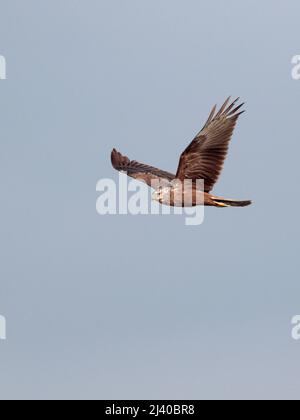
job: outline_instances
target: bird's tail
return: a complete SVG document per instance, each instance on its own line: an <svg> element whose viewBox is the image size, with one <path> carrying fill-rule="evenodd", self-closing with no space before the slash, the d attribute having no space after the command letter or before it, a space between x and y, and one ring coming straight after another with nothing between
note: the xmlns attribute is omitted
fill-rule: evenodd
<svg viewBox="0 0 300 420"><path fill-rule="evenodd" d="M250 200L236 200L226 199L218 197L212 197L216 207L244 207L248 206L252 204L252 201Z"/></svg>

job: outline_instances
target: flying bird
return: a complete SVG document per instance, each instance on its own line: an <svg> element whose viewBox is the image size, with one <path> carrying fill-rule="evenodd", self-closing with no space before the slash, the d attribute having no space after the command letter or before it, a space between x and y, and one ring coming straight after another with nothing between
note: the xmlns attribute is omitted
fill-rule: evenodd
<svg viewBox="0 0 300 420"><path fill-rule="evenodd" d="M181 155L178 168L175 174L131 160L114 149L111 154L111 161L114 168L119 171L124 172L131 177L144 182L155 189L152 198L164 205L183 207L189 207L200 205L219 207L244 207L251 204L251 200L238 200L223 198L211 194L214 185L220 176L228 151L230 141L239 116L245 111L241 109L245 103L238 105L239 98L232 102L230 96L218 111L215 104L203 128ZM203 180L201 188L196 180Z"/></svg>

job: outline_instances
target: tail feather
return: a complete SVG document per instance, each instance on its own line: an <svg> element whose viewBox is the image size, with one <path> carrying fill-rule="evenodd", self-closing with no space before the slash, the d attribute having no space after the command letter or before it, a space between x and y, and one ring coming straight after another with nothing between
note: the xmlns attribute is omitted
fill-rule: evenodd
<svg viewBox="0 0 300 420"><path fill-rule="evenodd" d="M221 198L213 197L213 199L217 206L224 207L244 207L248 206L252 204L252 201L250 200L237 200L225 199Z"/></svg>

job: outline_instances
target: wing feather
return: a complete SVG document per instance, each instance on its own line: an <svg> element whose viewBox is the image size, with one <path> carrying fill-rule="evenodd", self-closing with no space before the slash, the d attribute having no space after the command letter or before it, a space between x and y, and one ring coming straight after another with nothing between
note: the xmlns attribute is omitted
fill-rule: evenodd
<svg viewBox="0 0 300 420"><path fill-rule="evenodd" d="M175 175L170 173L151 166L140 163L136 161L131 161L128 157L124 156L116 150L114 148L111 154L111 161L114 168L119 171L127 173L127 175L138 180L146 183L147 185L152 186L158 182L161 184L166 182L168 183L174 179L175 179Z"/></svg>
<svg viewBox="0 0 300 420"><path fill-rule="evenodd" d="M239 100L239 97L228 106L231 98L229 97L220 109L216 115L216 105L212 110L205 125L192 142L181 155L176 177L181 180L188 179L196 180L199 179L204 179L205 192L210 192L220 175L228 152L229 143L233 133L238 117L245 111L239 111L244 104L236 105Z"/></svg>

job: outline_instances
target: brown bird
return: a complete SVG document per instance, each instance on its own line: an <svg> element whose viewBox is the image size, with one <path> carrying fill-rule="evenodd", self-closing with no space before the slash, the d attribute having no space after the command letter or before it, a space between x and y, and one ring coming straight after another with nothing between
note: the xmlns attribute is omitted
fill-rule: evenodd
<svg viewBox="0 0 300 420"><path fill-rule="evenodd" d="M241 201L214 196L210 193L220 174L228 151L229 143L239 116L244 112L241 109L244 103L237 106L238 98L230 104L230 96L225 102L218 112L216 112L218 106L214 106L202 130L199 132L191 143L181 155L176 175L138 162L130 160L114 149L111 155L112 166L118 171L125 172L129 176L144 182L155 189L152 198L162 204L171 206L186 207L201 205L220 207L243 207L251 204L250 200ZM203 180L201 187L197 180Z"/></svg>

